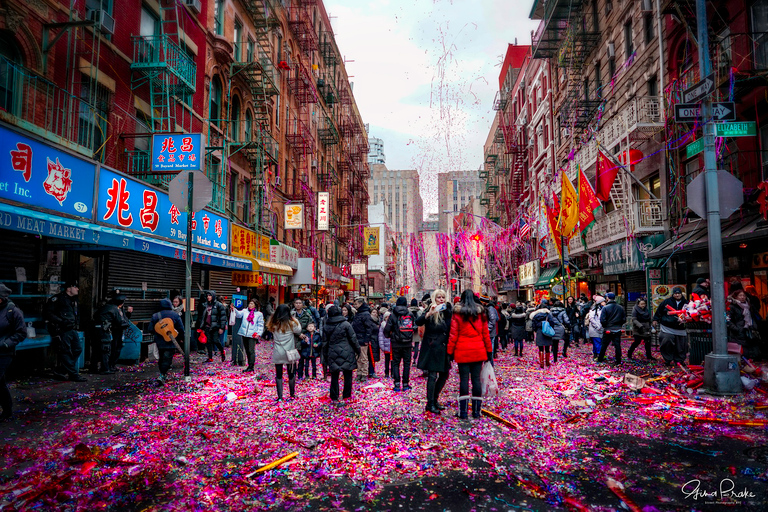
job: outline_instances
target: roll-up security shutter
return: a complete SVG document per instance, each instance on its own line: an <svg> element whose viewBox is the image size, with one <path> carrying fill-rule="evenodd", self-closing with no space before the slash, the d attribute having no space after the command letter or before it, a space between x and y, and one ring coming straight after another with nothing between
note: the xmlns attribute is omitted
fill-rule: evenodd
<svg viewBox="0 0 768 512"><path fill-rule="evenodd" d="M2 250L0 250L0 280L5 280L16 281L16 267L24 267L26 271L26 276L29 281L37 280L40 251L40 240L34 236L7 230L2 230Z"/></svg>
<svg viewBox="0 0 768 512"><path fill-rule="evenodd" d="M215 291L219 300L231 300L233 294L237 293L237 286L232 285L232 271L220 271L208 270L209 280L209 288Z"/></svg>

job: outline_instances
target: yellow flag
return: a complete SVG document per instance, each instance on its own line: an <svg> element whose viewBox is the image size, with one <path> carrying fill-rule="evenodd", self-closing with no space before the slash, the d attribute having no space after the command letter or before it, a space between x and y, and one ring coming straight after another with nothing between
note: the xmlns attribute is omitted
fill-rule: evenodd
<svg viewBox="0 0 768 512"><path fill-rule="evenodd" d="M364 239L363 252L365 256L372 255L379 255L379 227L365 227L364 230Z"/></svg>
<svg viewBox="0 0 768 512"><path fill-rule="evenodd" d="M578 196L572 184L568 178L565 171L563 169L562 176L561 207L560 216L562 234L568 238L578 224L579 217L578 212Z"/></svg>

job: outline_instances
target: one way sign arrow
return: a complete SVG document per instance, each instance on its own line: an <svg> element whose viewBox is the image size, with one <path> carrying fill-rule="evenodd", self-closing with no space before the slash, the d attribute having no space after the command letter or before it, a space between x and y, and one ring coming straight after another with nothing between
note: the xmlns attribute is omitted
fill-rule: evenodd
<svg viewBox="0 0 768 512"><path fill-rule="evenodd" d="M712 113L714 120L719 121L736 121L735 102L716 102L712 104Z"/></svg>
<svg viewBox="0 0 768 512"><path fill-rule="evenodd" d="M713 92L715 83L714 78L714 72L713 72L695 85L685 90L683 95L684 103L696 103L700 101L711 93Z"/></svg>

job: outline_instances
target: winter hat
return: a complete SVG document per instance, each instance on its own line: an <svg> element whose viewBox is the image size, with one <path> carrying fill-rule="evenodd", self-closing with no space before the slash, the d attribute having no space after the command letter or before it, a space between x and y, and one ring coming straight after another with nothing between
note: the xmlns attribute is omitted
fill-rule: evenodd
<svg viewBox="0 0 768 512"><path fill-rule="evenodd" d="M613 292L609 292L606 294L606 298L609 300L614 300L616 296L615 295Z"/></svg>
<svg viewBox="0 0 768 512"><path fill-rule="evenodd" d="M431 300L431 295L429 293L425 293L421 300L423 302L427 302L425 301Z"/></svg>
<svg viewBox="0 0 768 512"><path fill-rule="evenodd" d="M9 297L11 293L11 290L5 285L1 283L0 284L0 299L7 300L8 300Z"/></svg>
<svg viewBox="0 0 768 512"><path fill-rule="evenodd" d="M396 306L402 306L407 307L408 303L407 298L403 296L399 296L401 297L398 297L396 302Z"/></svg>
<svg viewBox="0 0 768 512"><path fill-rule="evenodd" d="M696 280L696 284L699 285L703 284L706 280L706 278L699 278Z"/></svg>
<svg viewBox="0 0 768 512"><path fill-rule="evenodd" d="M414 298L413 298L410 303L410 306L414 307L418 307L418 301Z"/></svg>
<svg viewBox="0 0 768 512"><path fill-rule="evenodd" d="M549 306L549 301L546 299L542 299L540 302L540 306L545 307Z"/></svg>
<svg viewBox="0 0 768 512"><path fill-rule="evenodd" d="M67 280L64 285L63 289L65 290L72 287L78 287L79 289L79 284L77 280Z"/></svg>
<svg viewBox="0 0 768 512"><path fill-rule="evenodd" d="M453 303L456 304L460 301L460 296L455 296L453 299Z"/></svg>
<svg viewBox="0 0 768 512"><path fill-rule="evenodd" d="M679 287L674 287L672 290L672 294L680 293L682 294L683 292L681 288Z"/></svg>
<svg viewBox="0 0 768 512"><path fill-rule="evenodd" d="M328 316L331 317L340 316L342 315L341 310L338 306L334 305L330 305L332 306L328 309Z"/></svg>
<svg viewBox="0 0 768 512"><path fill-rule="evenodd" d="M604 301L605 303L605 298L599 295L595 295L593 299L596 304L602 304Z"/></svg>

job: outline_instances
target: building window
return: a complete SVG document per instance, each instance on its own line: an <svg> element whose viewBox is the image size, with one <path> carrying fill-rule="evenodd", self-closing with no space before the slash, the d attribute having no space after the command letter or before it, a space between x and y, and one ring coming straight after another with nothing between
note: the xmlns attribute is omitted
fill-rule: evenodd
<svg viewBox="0 0 768 512"><path fill-rule="evenodd" d="M654 37L654 29L653 18L652 14L646 14L643 19L645 40L646 45L652 41Z"/></svg>
<svg viewBox="0 0 768 512"><path fill-rule="evenodd" d="M597 98L602 99L602 93L601 70L601 63L598 59L595 63L595 87Z"/></svg>
<svg viewBox="0 0 768 512"><path fill-rule="evenodd" d="M632 37L632 22L628 21L624 26L625 53L625 59L629 59L632 54L634 53L634 49Z"/></svg>
<svg viewBox="0 0 768 512"><path fill-rule="evenodd" d="M754 43L754 53L755 67L758 69L764 69L768 68L768 0L758 0L751 5L752 30Z"/></svg>
<svg viewBox="0 0 768 512"><path fill-rule="evenodd" d="M242 33L242 23L236 19L234 25L233 37L234 59L235 62L240 62L242 58L242 43L241 39Z"/></svg>
<svg viewBox="0 0 768 512"><path fill-rule="evenodd" d="M217 75L211 80L209 104L209 121L219 127L220 127L221 117L222 95L222 86L221 81Z"/></svg>
<svg viewBox="0 0 768 512"><path fill-rule="evenodd" d="M80 100L78 135L78 144L94 151L94 158L102 162L105 152L103 148L107 133L107 120L109 115L110 95L108 90L99 84L93 82L90 78L83 76L83 81L80 86Z"/></svg>
<svg viewBox="0 0 768 512"><path fill-rule="evenodd" d="M700 172L699 158L697 157L685 163L685 175L684 180L686 185L690 183Z"/></svg>
<svg viewBox="0 0 768 512"><path fill-rule="evenodd" d="M235 96L232 101L231 112L231 129L230 138L234 141L240 141L240 102L239 97Z"/></svg>
<svg viewBox="0 0 768 512"><path fill-rule="evenodd" d="M247 224L251 224L251 181L246 179L243 183L243 221Z"/></svg>
<svg viewBox="0 0 768 512"><path fill-rule="evenodd" d="M214 5L214 13L215 35L223 35L223 25L224 15L223 0L215 0Z"/></svg>
<svg viewBox="0 0 768 512"><path fill-rule="evenodd" d="M254 55L255 41L249 36L247 40L246 53L246 61L249 62L253 62L254 60Z"/></svg>
<svg viewBox="0 0 768 512"><path fill-rule="evenodd" d="M647 92L649 97L655 97L659 95L657 78L654 74L647 82Z"/></svg>
<svg viewBox="0 0 768 512"><path fill-rule="evenodd" d="M608 61L609 69L609 82L612 82L616 73L616 64L615 57L610 57Z"/></svg>
<svg viewBox="0 0 768 512"><path fill-rule="evenodd" d="M7 36L0 34L0 109L12 113L18 112L20 107L21 91L17 85L18 77L17 79L18 65L22 64L21 55L13 41Z"/></svg>
<svg viewBox="0 0 768 512"><path fill-rule="evenodd" d="M768 180L768 125L763 125L760 130L760 134L761 148L764 150L761 152L762 170L762 174L761 181Z"/></svg>
<svg viewBox="0 0 768 512"><path fill-rule="evenodd" d="M245 123L244 128L245 134L244 132L246 142L251 142L253 139L253 120L252 115L250 110L247 110L245 116Z"/></svg>
<svg viewBox="0 0 768 512"><path fill-rule="evenodd" d="M137 110L136 113L136 119L135 132L138 134L148 134L147 136L139 136L134 139L134 150L149 153L149 141L152 130L150 130L151 122L144 113Z"/></svg>
<svg viewBox="0 0 768 512"><path fill-rule="evenodd" d="M589 87L589 81L586 77L583 81L584 100L588 102L590 94Z"/></svg>

